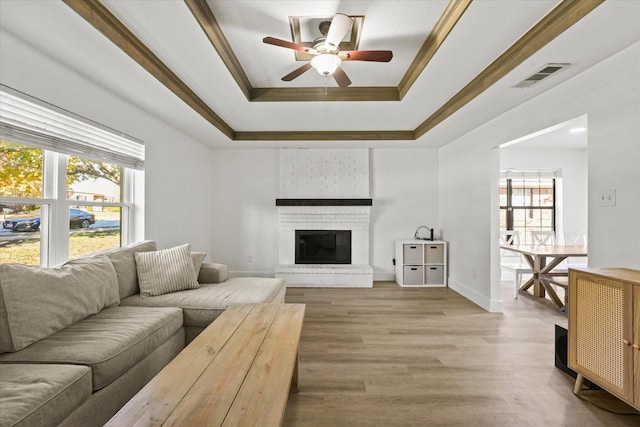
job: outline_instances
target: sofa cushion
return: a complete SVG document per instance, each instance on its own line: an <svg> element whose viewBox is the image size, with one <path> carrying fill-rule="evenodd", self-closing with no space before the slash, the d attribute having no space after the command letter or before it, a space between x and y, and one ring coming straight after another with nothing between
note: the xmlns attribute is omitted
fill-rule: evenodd
<svg viewBox="0 0 640 427"><path fill-rule="evenodd" d="M220 283L225 282L228 278L228 266L224 264L216 263L203 262L199 271L198 277L198 281L200 284L207 283Z"/></svg>
<svg viewBox="0 0 640 427"><path fill-rule="evenodd" d="M182 309L166 307L158 308L119 307L106 308L100 312L66 328L15 353L7 353L0 355L0 363L16 362L29 363L61 363L91 366L93 390L98 390L106 386L152 352L181 329L183 322Z"/></svg>
<svg viewBox="0 0 640 427"><path fill-rule="evenodd" d="M139 293L138 281L136 265L134 257L134 253L138 252L153 251L157 250L157 242L149 240L131 244L118 248L107 250L99 253L106 255L111 261L115 270L118 280L120 299Z"/></svg>
<svg viewBox="0 0 640 427"><path fill-rule="evenodd" d="M156 251L140 252L134 254L137 269L140 292L141 297L155 296L188 289L194 289L199 287L189 244L185 244L177 247Z"/></svg>
<svg viewBox="0 0 640 427"><path fill-rule="evenodd" d="M198 289L181 291L159 296L145 298L135 295L121 301L121 306L170 307L180 307L184 311L184 326L191 326L206 327L230 305L238 303L262 303L279 302L285 285L283 279L267 278L232 278L223 283L211 284L201 284Z"/></svg>
<svg viewBox="0 0 640 427"><path fill-rule="evenodd" d="M0 352L8 352L17 351L70 325L105 308L119 303L118 285L115 270L108 258L103 255L90 258L78 259L56 268L44 268L10 264L0 264Z"/></svg>
<svg viewBox="0 0 640 427"><path fill-rule="evenodd" d="M206 254L201 252L191 252L191 256L196 279L197 280L203 261L206 256Z"/></svg>
<svg viewBox="0 0 640 427"><path fill-rule="evenodd" d="M34 364L0 364L0 426L26 425L43 426L56 426L70 413L87 399L92 393L90 368L86 366L68 365Z"/></svg>

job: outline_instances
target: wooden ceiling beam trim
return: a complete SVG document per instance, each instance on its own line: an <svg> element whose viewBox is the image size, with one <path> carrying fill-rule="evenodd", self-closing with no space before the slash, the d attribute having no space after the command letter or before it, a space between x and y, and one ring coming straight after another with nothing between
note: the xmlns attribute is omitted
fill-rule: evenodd
<svg viewBox="0 0 640 427"><path fill-rule="evenodd" d="M505 76L519 65L600 5L605 0L564 0L556 6L469 83L434 113L418 126L415 130L416 139L419 138L449 117Z"/></svg>
<svg viewBox="0 0 640 427"><path fill-rule="evenodd" d="M252 92L253 88L237 57L223 33L211 9L205 0L184 0L184 1L207 36L209 40L218 53L223 62L247 99L251 100Z"/></svg>
<svg viewBox="0 0 640 427"><path fill-rule="evenodd" d="M415 140L415 136L413 131L401 131L282 131L278 132L274 131L236 131L234 141L364 141Z"/></svg>
<svg viewBox="0 0 640 427"><path fill-rule="evenodd" d="M473 0L450 0L447 6L425 41L403 77L398 85L399 100L403 99L423 71L439 49L467 9Z"/></svg>
<svg viewBox="0 0 640 427"><path fill-rule="evenodd" d="M398 92L396 87L350 87L346 88L332 87L300 87L296 88L253 88L251 101L256 102L284 102L333 101L399 101Z"/></svg>
<svg viewBox="0 0 640 427"><path fill-rule="evenodd" d="M104 5L99 0L62 0L72 9L123 51L206 120L232 140L234 136L234 130L201 99L174 73Z"/></svg>

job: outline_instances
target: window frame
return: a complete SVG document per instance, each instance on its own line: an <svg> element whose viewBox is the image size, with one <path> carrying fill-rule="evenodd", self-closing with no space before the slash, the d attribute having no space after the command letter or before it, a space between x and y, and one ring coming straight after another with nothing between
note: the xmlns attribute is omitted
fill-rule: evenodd
<svg viewBox="0 0 640 427"><path fill-rule="evenodd" d="M503 190L502 181L506 179L506 204L500 204L500 212L504 211L505 223L505 229L500 225L500 230L510 231L514 231L514 212L517 211L547 210L551 211L551 228L544 228L536 227L535 230L549 230L556 233L557 222L556 217L558 213L557 194L557 176L549 177L540 176L536 179L550 179L552 183L551 187L552 191L552 206L520 205L513 205L513 179L522 179L514 174L514 176L509 176L501 177L500 181L499 190ZM527 231L533 231L535 228L528 229L525 223L525 228L520 243L524 244L528 242L527 235ZM501 219L502 214L498 215Z"/></svg>
<svg viewBox="0 0 640 427"><path fill-rule="evenodd" d="M20 197L0 197L0 204L37 204L41 206L40 245L40 267L50 267L64 262L69 259L69 239L70 223L69 209L74 206L88 206L117 207L121 209L120 222L120 247L135 241L136 232L134 212L136 208L135 199L136 180L143 172L123 166L120 202L80 201L67 199L66 188L67 162L70 155L43 149L42 198Z"/></svg>

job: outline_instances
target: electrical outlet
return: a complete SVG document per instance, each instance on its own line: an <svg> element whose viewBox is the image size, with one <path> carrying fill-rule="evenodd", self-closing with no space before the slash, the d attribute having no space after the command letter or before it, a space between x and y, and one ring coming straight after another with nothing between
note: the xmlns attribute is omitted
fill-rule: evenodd
<svg viewBox="0 0 640 427"><path fill-rule="evenodd" d="M601 191L598 197L598 206L603 207L612 207L616 206L616 192L615 188L610 190L605 190Z"/></svg>

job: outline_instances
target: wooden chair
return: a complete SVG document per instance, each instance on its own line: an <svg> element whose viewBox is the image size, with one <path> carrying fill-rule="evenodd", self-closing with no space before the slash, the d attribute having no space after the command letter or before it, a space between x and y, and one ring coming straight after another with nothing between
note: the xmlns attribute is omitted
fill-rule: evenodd
<svg viewBox="0 0 640 427"><path fill-rule="evenodd" d="M531 240L533 245L555 245L555 232L550 230L544 231L537 230L539 231L531 231Z"/></svg>
<svg viewBox="0 0 640 427"><path fill-rule="evenodd" d="M518 293L523 274L532 274L532 269L523 259L521 254L512 251L501 249L501 271L507 271L514 274L514 298L518 299ZM516 230L500 230L500 246L519 244L519 232Z"/></svg>
<svg viewBox="0 0 640 427"><path fill-rule="evenodd" d="M581 233L564 233L564 244L567 245L576 245L583 246L587 244L587 239L585 234Z"/></svg>

